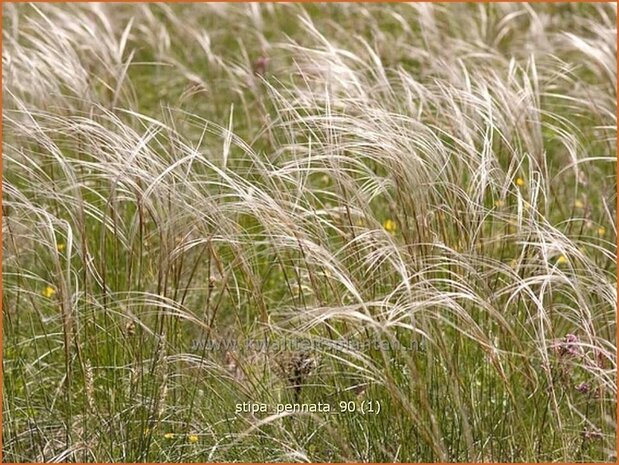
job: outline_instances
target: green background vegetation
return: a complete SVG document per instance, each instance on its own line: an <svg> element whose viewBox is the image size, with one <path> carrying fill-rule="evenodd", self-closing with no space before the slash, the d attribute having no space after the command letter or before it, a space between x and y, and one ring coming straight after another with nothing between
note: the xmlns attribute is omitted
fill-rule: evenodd
<svg viewBox="0 0 619 465"><path fill-rule="evenodd" d="M6 462L414 461L616 461L616 6L609 4L324 4L60 5L3 5L3 457ZM381 414L235 415L236 403L381 402ZM364 351L354 347L324 348L337 341L382 342ZM273 347L311 341L306 350ZM248 341L262 341L269 350L247 348ZM211 341L208 350L195 341Z"/></svg>

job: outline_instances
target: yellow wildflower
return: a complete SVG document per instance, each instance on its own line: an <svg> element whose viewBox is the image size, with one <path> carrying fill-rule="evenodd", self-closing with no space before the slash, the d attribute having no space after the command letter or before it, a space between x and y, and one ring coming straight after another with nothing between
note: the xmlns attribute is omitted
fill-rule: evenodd
<svg viewBox="0 0 619 465"><path fill-rule="evenodd" d="M188 438L187 437L189 443L193 444L197 443L199 439L197 435L193 434L191 435L189 435Z"/></svg>
<svg viewBox="0 0 619 465"><path fill-rule="evenodd" d="M505 201L499 199L494 202L494 205L497 207L503 207L505 205Z"/></svg>
<svg viewBox="0 0 619 465"><path fill-rule="evenodd" d="M56 293L56 291L53 287L49 286L47 286L43 291L42 293L44 297L49 298L53 297Z"/></svg>
<svg viewBox="0 0 619 465"><path fill-rule="evenodd" d="M561 255L558 259L557 261L557 265L561 265L567 263L567 257L565 255Z"/></svg>
<svg viewBox="0 0 619 465"><path fill-rule="evenodd" d="M523 178L518 177L516 180L516 184L520 187L524 186L525 184L525 182Z"/></svg>
<svg viewBox="0 0 619 465"><path fill-rule="evenodd" d="M175 438L175 434L170 432L169 433L165 433L164 436L165 439L173 439Z"/></svg>
<svg viewBox="0 0 619 465"><path fill-rule="evenodd" d="M397 226L396 222L391 219L388 219L384 221L383 225L386 231L390 232L388 233L393 233L396 231L397 227Z"/></svg>
<svg viewBox="0 0 619 465"><path fill-rule="evenodd" d="M582 209L584 208L584 204L580 199L576 199L574 203L574 207L578 209Z"/></svg>
<svg viewBox="0 0 619 465"><path fill-rule="evenodd" d="M57 246L57 251L59 252L63 252L65 249L65 244L63 243L58 243Z"/></svg>
<svg viewBox="0 0 619 465"><path fill-rule="evenodd" d="M601 226L597 229L597 232L599 236L604 236L606 232L606 231L605 227Z"/></svg>

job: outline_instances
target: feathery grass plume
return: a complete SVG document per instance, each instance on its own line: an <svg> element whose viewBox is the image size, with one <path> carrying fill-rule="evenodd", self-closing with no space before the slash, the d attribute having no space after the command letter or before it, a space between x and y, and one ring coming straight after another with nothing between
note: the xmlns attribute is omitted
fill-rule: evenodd
<svg viewBox="0 0 619 465"><path fill-rule="evenodd" d="M6 461L151 462L434 462L616 461L616 4L256 4L6 4L3 17L3 455ZM331 405L332 413L292 410L322 402Z"/></svg>
<svg viewBox="0 0 619 465"><path fill-rule="evenodd" d="M92 413L96 412L95 394L94 381L94 377L91 363L87 360L85 363L84 371L85 389L86 397L89 409Z"/></svg>

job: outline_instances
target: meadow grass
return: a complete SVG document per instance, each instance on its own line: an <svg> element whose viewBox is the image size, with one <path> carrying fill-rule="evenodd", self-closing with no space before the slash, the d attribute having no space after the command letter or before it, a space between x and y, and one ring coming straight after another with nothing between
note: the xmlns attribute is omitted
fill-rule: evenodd
<svg viewBox="0 0 619 465"><path fill-rule="evenodd" d="M251 462L616 461L616 366L616 4L253 4L61 4L3 5L3 453L4 462ZM331 405L332 413L293 410L321 404Z"/></svg>

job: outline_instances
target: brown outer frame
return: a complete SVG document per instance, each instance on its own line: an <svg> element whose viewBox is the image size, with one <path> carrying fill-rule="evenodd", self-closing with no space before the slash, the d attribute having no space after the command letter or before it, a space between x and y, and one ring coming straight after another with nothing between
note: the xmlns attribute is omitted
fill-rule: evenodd
<svg viewBox="0 0 619 465"><path fill-rule="evenodd" d="M317 2L309 0L297 0L290 2L283 0L271 0L270 3L402 3L406 0L385 0L381 1L371 0L330 0L323 2ZM50 0L39 0L32 2L25 0L0 0L0 24L3 22L4 3L91 3L78 0L66 0L62 2ZM246 0L211 0L207 2L200 0L165 0L164 3L250 3ZM534 0L525 3L614 3L602 0ZM0 360L2 360L3 346L2 342L3 334L3 321L2 314L4 298L0 302ZM103 0L103 3L161 3L156 0L139 0L129 2L125 0ZM466 3L517 3L511 0L468 0ZM615 455L617 460L615 463L619 465L619 429L616 433ZM0 183L0 221L4 212L3 201L3 183ZM2 459L3 451L3 440L2 427L0 424L0 463L4 463ZM3 388L3 364L0 364L0 398L2 398ZM458 0L444 0L440 1L430 0L425 3L465 3ZM617 159L616 174L619 179L619 140L617 140L616 155ZM619 212L619 184L617 184L616 201L616 212ZM519 462L492 462L493 465L512 465ZM535 462L539 465L555 465L563 462ZM616 332L615 347L617 347L619 339L619 326L616 325ZM0 117L0 145L2 142L3 128L2 119ZM617 106L619 106L619 80L616 84ZM2 275L0 272L0 291L3 297L3 282ZM440 462L427 463L419 462L415 465L435 465ZM3 90L3 73L0 73L0 86ZM465 465L474 465L476 462L456 462ZM0 155L0 171L3 171L3 159ZM3 228L0 228L0 242L3 242ZM104 465L104 462L83 464L84 465ZM0 420L2 417L3 402L0 402ZM0 261L3 261L3 248L0 248ZM258 465L260 463L240 462L247 465ZM2 49L2 42L3 34L0 34L0 52ZM194 461L189 463L181 463L178 465L195 465ZM616 259L619 263L619 247L616 253ZM351 462L347 465L363 465L360 463ZM292 463L281 463L278 465L297 465ZM3 99L0 99L0 112L2 109ZM619 223L615 217L615 227L619 227ZM617 416L619 419L619 401L617 407ZM312 463L312 465L327 465L323 463ZM616 50L619 49L619 35L618 37ZM145 463L145 465L158 465L154 463ZM259 0L258 3L268 3L263 0ZM380 465L370 462L366 465ZM619 282L618 280L617 289L619 296ZM528 462L520 462L529 465L534 465ZM564 465L577 465L569 462ZM619 62L619 50L616 56ZM616 310L616 316L619 316L619 310ZM619 120L619 110L616 115ZM423 3L414 0L415 3ZM619 0L615 3L619 5Z"/></svg>

